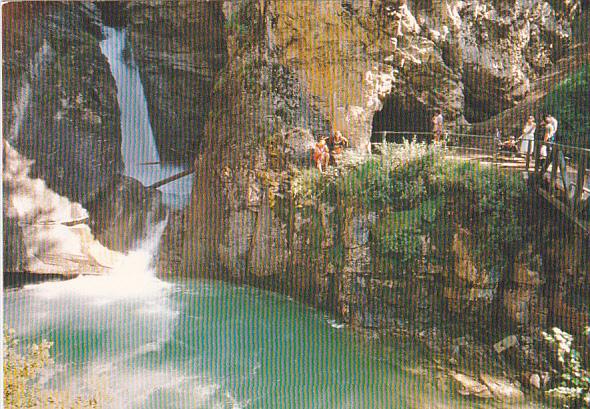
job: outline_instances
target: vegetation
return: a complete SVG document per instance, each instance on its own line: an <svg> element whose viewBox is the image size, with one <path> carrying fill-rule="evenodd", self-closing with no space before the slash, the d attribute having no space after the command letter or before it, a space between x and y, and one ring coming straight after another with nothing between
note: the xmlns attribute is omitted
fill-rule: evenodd
<svg viewBox="0 0 590 409"><path fill-rule="evenodd" d="M38 344L33 344L26 348L21 347L18 340L15 336L14 330L4 330L3 368L4 386L4 407L8 409L33 408L60 408L81 409L100 408L97 397L78 397L72 398L68 393L61 391L48 391L40 389L35 382L42 372L54 364L49 352L53 343L43 340Z"/></svg>
<svg viewBox="0 0 590 409"><path fill-rule="evenodd" d="M516 174L503 172L493 167L470 162L458 161L445 158L443 148L412 142L407 142L402 145L388 145L381 156L349 168L340 169L340 173L321 174L314 169L304 170L292 181L291 192L298 207L317 206L321 203L327 203L340 211L351 207L377 213L378 217L371 235L378 268L399 272L411 270L423 260L423 241L429 237L439 240L438 248L449 248L451 244L439 241L452 239L452 235L447 231L462 226L474 233L471 244L474 258L482 268L500 272L510 263L514 251L518 250L526 235L524 206L526 202L524 181ZM439 260L444 265L447 260Z"/></svg>
<svg viewBox="0 0 590 409"><path fill-rule="evenodd" d="M553 114L560 121L559 126L558 135L561 143L590 148L590 94L588 91L590 88L590 65L585 65L577 72L557 85L546 97L544 104L546 111Z"/></svg>
<svg viewBox="0 0 590 409"><path fill-rule="evenodd" d="M560 371L559 381L556 387L548 391L548 394L560 397L565 399L567 408L576 408L590 407L590 370L583 367L581 355L576 349L572 348L572 344L574 340L573 336L557 328L552 328L552 335L543 331L543 336L555 350ZM590 333L590 327L587 327L585 331L586 336Z"/></svg>

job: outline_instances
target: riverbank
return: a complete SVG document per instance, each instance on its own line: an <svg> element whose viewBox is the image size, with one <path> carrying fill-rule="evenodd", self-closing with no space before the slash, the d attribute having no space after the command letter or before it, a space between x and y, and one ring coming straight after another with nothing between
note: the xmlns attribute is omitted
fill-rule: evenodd
<svg viewBox="0 0 590 409"><path fill-rule="evenodd" d="M548 388L556 381L551 354L540 332L556 325L576 333L584 329L584 306L568 304L571 314L563 314L563 300L572 300L571 291L580 290L566 281L572 278L579 283L587 279L588 254L583 245L585 239L567 233L567 221L538 205L538 200L528 188L522 174L487 165L447 158L442 147L408 143L401 146L389 146L382 156L365 158L322 174L313 169L291 167L288 172L260 171L244 187L230 177L223 178L216 194L207 198L220 198L221 207L214 211L215 218L209 218L197 242L185 242L184 261L190 260L190 255L198 255L196 269L185 271L198 276L257 286L288 295L329 313L339 321L368 334L404 334L408 339L421 340L453 370L459 371L458 364L474 359L481 369L489 365L533 393ZM517 342L498 354L493 346L504 341L510 344L515 338ZM239 192L248 192L249 206L239 207ZM198 222L188 212L185 219L190 226ZM568 276L560 275L560 265L570 272Z"/></svg>

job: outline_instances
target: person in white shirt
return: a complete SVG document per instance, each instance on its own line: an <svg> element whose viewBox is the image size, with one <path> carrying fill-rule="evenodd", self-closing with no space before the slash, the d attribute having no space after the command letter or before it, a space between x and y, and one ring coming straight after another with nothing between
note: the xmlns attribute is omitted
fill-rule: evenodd
<svg viewBox="0 0 590 409"><path fill-rule="evenodd" d="M432 120L433 126L433 128L434 142L438 142L442 140L443 130L443 125L444 121L441 109L437 108L435 111L435 115Z"/></svg>
<svg viewBox="0 0 590 409"><path fill-rule="evenodd" d="M529 116L522 133L520 137L521 141L520 150L521 155L525 155L528 153L532 154L534 151L534 137L536 129L536 124L534 116Z"/></svg>
<svg viewBox="0 0 590 409"><path fill-rule="evenodd" d="M555 137L557 130L557 126L558 122L555 118L548 114L544 115L545 132L544 139L544 144L541 148L541 156L545 158L549 155L548 144L555 142Z"/></svg>

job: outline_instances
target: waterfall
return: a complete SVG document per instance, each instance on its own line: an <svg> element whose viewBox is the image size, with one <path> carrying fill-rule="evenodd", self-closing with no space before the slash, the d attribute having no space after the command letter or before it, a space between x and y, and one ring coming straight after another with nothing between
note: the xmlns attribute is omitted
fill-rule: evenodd
<svg viewBox="0 0 590 409"><path fill-rule="evenodd" d="M125 175L140 181L144 186L150 186L156 182L184 171L187 167L165 164L161 164L150 121L148 107L138 68L134 61L132 52L126 41L126 29L102 26L105 38L100 44L102 52L108 60L117 88L117 98L121 112L122 155L125 167ZM182 208L188 202L192 185L192 174L158 189L163 192L163 202L170 207Z"/></svg>
<svg viewBox="0 0 590 409"><path fill-rule="evenodd" d="M138 180L145 185L151 184L152 180L150 173L154 173L151 169L147 172L142 164L147 163L156 164L160 161L149 118L146 100L138 69L133 63L125 61L129 54L125 52L126 38L126 30L107 27L102 27L105 38L100 44L101 49L109 62L111 71L117 85L117 97L121 113L122 153L125 169L125 174Z"/></svg>

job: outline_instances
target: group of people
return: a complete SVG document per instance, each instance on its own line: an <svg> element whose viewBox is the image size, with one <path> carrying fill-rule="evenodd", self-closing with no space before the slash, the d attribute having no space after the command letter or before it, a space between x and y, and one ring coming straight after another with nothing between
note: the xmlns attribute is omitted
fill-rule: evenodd
<svg viewBox="0 0 590 409"><path fill-rule="evenodd" d="M348 146L349 142L340 131L335 130L330 137L322 137L314 146L312 152L312 157L313 161L320 172L324 172L330 163L336 164L338 157L342 154L344 147ZM523 156L534 152L535 134L537 127L534 116L530 115L528 118L521 135L517 140L513 135L508 141L502 141L500 131L496 129L497 134L496 136L501 150L517 153L519 153ZM558 123L557 119L549 114L544 114L542 124L545 129L543 140L543 144L540 150L540 156L545 159L548 155L548 150L547 146L555 141L555 136L557 131ZM441 108L436 108L435 113L432 119L433 131L433 138L434 142L440 142L443 138L443 118ZM517 147L520 140L520 149Z"/></svg>
<svg viewBox="0 0 590 409"><path fill-rule="evenodd" d="M501 150L517 152L526 157L528 153L532 154L534 150L535 133L537 127L534 116L529 116L520 137L516 140L513 136L508 140L500 143L499 146ZM545 114L543 117L542 125L544 125L545 131L543 139L544 144L541 146L540 153L543 158L548 157L548 152L547 145L555 141L555 136L557 131L558 123L557 119L549 114ZM517 142L520 141L520 149L517 148Z"/></svg>
<svg viewBox="0 0 590 409"><path fill-rule="evenodd" d="M344 149L349 143L348 139L344 137L340 131L335 130L330 137L322 137L315 145L312 151L312 158L316 166L320 172L324 172L326 170L330 163L336 164L337 158L343 153Z"/></svg>

